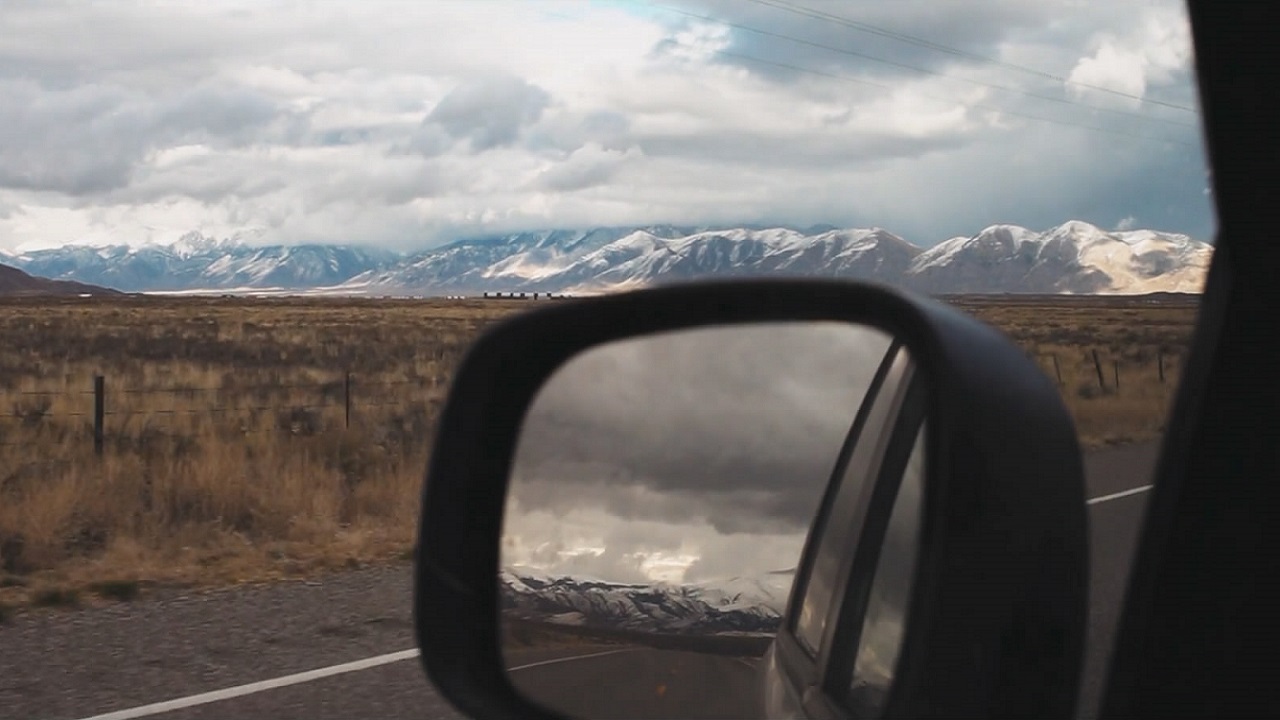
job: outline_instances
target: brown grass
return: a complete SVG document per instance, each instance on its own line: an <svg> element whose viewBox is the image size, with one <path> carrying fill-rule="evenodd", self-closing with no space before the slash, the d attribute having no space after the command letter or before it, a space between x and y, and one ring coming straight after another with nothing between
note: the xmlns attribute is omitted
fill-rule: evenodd
<svg viewBox="0 0 1280 720"><path fill-rule="evenodd" d="M441 399L456 363L479 329L512 310L511 303L458 302L154 299L105 301L11 301L0 305L0 331L6 341L0 353L0 578L0 600L12 605L56 606L101 598L127 599L156 584L221 584L309 574L384 560L401 560L411 546L426 454ZM104 455L95 455L92 439L93 375L107 378ZM345 416L346 373L352 377L350 427Z"/></svg>
<svg viewBox="0 0 1280 720"><path fill-rule="evenodd" d="M0 551L0 618L15 608L128 599L157 585L213 585L305 575L409 557L427 451L439 406L454 368L477 333L498 318L535 306L521 301L270 300L125 298L106 300L11 300L0 303ZM1005 331L1054 378L1061 372L1063 396L1087 445L1154 438L1161 430L1194 319L1194 303L1139 307L1131 302L1047 299L997 302L970 299L953 302ZM105 453L96 457L92 442L93 378L98 373L106 377ZM350 427L344 413L346 373L352 378ZM1096 349L1106 372L1099 389L1091 352ZM1166 383L1158 382L1157 358L1165 357ZM1120 388L1114 389L1114 363L1120 363Z"/></svg>
<svg viewBox="0 0 1280 720"><path fill-rule="evenodd" d="M998 328L1025 351L1060 388L1063 401L1074 418L1078 434L1086 447L1151 440L1160 437L1181 374L1198 310L1198 301L1193 297L1148 304L1140 299L1117 297L955 299L953 304ZM1101 383L1096 368L1102 366Z"/></svg>

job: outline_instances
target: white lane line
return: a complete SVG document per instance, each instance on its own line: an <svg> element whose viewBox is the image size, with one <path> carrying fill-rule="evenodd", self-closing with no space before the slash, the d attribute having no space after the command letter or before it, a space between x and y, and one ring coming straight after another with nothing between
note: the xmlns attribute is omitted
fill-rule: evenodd
<svg viewBox="0 0 1280 720"><path fill-rule="evenodd" d="M130 720L226 700L343 674L372 668L418 657L420 651L416 648L397 652L252 683L93 716L81 720ZM579 656L573 656L527 664L507 669L513 671L547 665L632 651L627 648Z"/></svg>
<svg viewBox="0 0 1280 720"><path fill-rule="evenodd" d="M562 663L572 661L605 656L634 651L634 647L614 650L606 651L585 655L573 656L548 660L507 668L507 672L512 672L537 667Z"/></svg>
<svg viewBox="0 0 1280 720"><path fill-rule="evenodd" d="M355 661L252 683L98 715L82 720L129 720L225 700L366 669L397 662L417 657L420 652L415 648Z"/></svg>
<svg viewBox="0 0 1280 720"><path fill-rule="evenodd" d="M417 657L419 652L416 648L360 660L200 694L89 717L81 720L129 720L225 700L375 667ZM621 649L580 656L574 656L544 661L508 668L508 671L516 671L542 666L627 652L632 649ZM1134 495L1151 490L1153 485L1145 485L1124 491L1088 499L1086 504L1093 505Z"/></svg>
<svg viewBox="0 0 1280 720"><path fill-rule="evenodd" d="M1134 495L1151 490L1154 486L1149 484L1120 492L1088 499L1086 504L1092 505Z"/></svg>

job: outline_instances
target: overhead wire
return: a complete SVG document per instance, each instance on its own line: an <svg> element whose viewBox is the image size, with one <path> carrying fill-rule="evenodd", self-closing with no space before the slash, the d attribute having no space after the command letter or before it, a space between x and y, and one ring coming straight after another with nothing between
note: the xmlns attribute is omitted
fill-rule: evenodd
<svg viewBox="0 0 1280 720"><path fill-rule="evenodd" d="M1052 96L930 69L881 57L852 49L839 47L789 35L655 3L649 3L653 8L757 34L866 60L873 62L942 78L964 82L990 89L1012 93L1036 99L1084 108L1094 111L1139 119L1189 129L1197 129L1196 125L1179 121L1113 108L1108 108L1081 102L1069 98Z"/></svg>
<svg viewBox="0 0 1280 720"><path fill-rule="evenodd" d="M1103 127L1025 113L973 102L931 94L919 93L923 97L938 101L1034 121L1145 140L1154 140L1189 148L1200 148L1201 144L1168 137L1129 132L1123 129ZM841 75L725 50L712 50L715 55L802 73L890 90L898 90L893 86L862 78ZM828 19L854 28L870 31L873 27L836 16L802 7L787 5L791 11L802 11L820 19ZM1008 65L1058 81L1085 87L1093 87L1086 84L1066 80L1058 76L975 55L974 59ZM658 4L651 1L643 3L657 10L664 10L701 18L710 22L734 26L721 20ZM1114 93L1152 104L1163 105L1180 110L1196 113L1195 109L1114 91ZM750 0L763 5L771 5L783 10L781 0ZM544 15L566 19L575 19L571 15L543 10ZM1199 126L1158 119L1158 121L1190 129L1199 129ZM1076 102L1076 106L1109 112L1114 110ZM966 52L937 44L936 49L953 51L962 54ZM903 34L902 38L909 38L916 44L930 42ZM678 41L671 41L688 49L693 46ZM875 28L879 32L893 35L892 31ZM1157 119L1147 115L1136 115L1143 119ZM1107 88L1096 88L1108 92Z"/></svg>
<svg viewBox="0 0 1280 720"><path fill-rule="evenodd" d="M1155 140L1188 147L1200 147L1196 144L1167 137L1159 137L1147 134L1129 132L1119 128L1111 128L1091 125L1024 113L1003 108L921 93L922 97L949 103L959 104L971 109L984 110L1010 116L1068 127L1072 127L1147 140ZM891 90L896 89L889 85L860 78L856 78L763 59L727 51L715 51L720 55L750 62L758 63L802 73L815 75L848 82L873 86Z"/></svg>
<svg viewBox="0 0 1280 720"><path fill-rule="evenodd" d="M880 27L782 0L748 0L753 3L816 19L827 20L861 32L875 35L973 60L1030 74L1064 84L1098 91L1137 101L1146 104L1156 105L1194 114L1199 114L1195 108L1130 93L1115 89L1070 79L1056 74L930 41L926 39Z"/></svg>

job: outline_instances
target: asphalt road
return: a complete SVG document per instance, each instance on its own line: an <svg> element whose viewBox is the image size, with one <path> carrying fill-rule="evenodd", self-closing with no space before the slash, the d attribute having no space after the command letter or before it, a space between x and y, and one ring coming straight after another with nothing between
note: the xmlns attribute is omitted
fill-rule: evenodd
<svg viewBox="0 0 1280 720"><path fill-rule="evenodd" d="M753 699L757 696L756 660L695 653L632 647L604 655L588 656L581 660L526 667L511 674L514 686L524 695L572 717L618 720L640 720L646 718L715 718L747 720L759 714Z"/></svg>
<svg viewBox="0 0 1280 720"><path fill-rule="evenodd" d="M313 582L295 582L211 592L158 597L97 609L19 617L0 627L0 718L82 719L99 715L184 720L199 718L424 718L435 720L462 717L429 686L413 653L409 568L395 567L356 571ZM654 650L580 647L566 650L531 652L509 658L515 683L542 698L556 697L561 708L595 718L672 716L744 717L755 689L749 660ZM1132 552L1148 494L1138 489L1149 484L1156 447L1148 445L1094 452L1086 457L1092 540L1091 617L1080 717L1093 716ZM171 701L188 707L158 712L145 706ZM213 702L199 696L222 691Z"/></svg>

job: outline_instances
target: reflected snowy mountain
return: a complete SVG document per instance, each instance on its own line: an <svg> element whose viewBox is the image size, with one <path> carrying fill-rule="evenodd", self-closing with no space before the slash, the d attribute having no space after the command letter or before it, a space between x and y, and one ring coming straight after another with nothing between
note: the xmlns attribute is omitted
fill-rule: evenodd
<svg viewBox="0 0 1280 720"><path fill-rule="evenodd" d="M690 584L653 583L649 584L616 583L585 577L551 576L508 570L500 574L499 582L502 610L509 616L558 624L650 632L689 634L772 634L776 631L784 612L793 575L791 571L773 573L761 578L734 578Z"/></svg>

